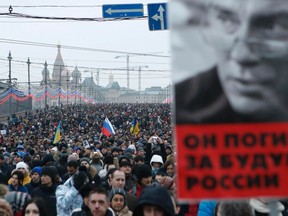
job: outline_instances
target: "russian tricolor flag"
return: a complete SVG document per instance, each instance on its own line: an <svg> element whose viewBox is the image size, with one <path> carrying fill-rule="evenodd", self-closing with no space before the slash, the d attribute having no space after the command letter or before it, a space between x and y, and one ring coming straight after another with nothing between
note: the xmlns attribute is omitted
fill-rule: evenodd
<svg viewBox="0 0 288 216"><path fill-rule="evenodd" d="M108 137L109 136L112 134L115 135L115 132L113 127L111 123L107 117L106 117L101 131L102 133L103 134Z"/></svg>

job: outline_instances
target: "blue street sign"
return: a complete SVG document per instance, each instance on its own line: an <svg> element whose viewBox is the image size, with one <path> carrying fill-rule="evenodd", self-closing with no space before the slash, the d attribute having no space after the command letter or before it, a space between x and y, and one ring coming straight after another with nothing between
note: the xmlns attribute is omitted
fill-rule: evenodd
<svg viewBox="0 0 288 216"><path fill-rule="evenodd" d="M120 4L116 5L103 5L102 10L103 14L103 18L113 18L132 17L141 17L144 15L143 4Z"/></svg>
<svg viewBox="0 0 288 216"><path fill-rule="evenodd" d="M167 3L159 3L155 4L148 4L148 14L149 30L153 31L154 30L164 30L168 28L167 25Z"/></svg>

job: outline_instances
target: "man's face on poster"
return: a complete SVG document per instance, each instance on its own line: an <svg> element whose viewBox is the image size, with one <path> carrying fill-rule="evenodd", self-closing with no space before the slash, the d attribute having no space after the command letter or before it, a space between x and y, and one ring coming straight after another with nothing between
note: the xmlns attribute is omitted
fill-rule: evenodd
<svg viewBox="0 0 288 216"><path fill-rule="evenodd" d="M208 11L208 36L209 40L216 52L217 64L220 81L231 105L233 109L242 114L256 116L262 120L283 120L288 119L288 0L209 0Z"/></svg>

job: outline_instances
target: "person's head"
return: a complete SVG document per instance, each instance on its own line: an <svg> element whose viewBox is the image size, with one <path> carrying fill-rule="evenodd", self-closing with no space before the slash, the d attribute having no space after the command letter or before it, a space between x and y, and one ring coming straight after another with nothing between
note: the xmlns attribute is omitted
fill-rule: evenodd
<svg viewBox="0 0 288 216"><path fill-rule="evenodd" d="M43 167L42 172L41 181L41 185L47 187L51 187L56 181L57 174L57 170L56 168L51 166L46 166L48 167Z"/></svg>
<svg viewBox="0 0 288 216"><path fill-rule="evenodd" d="M18 186L23 184L24 176L22 172L17 170L13 172L11 176L11 185L15 187L19 187Z"/></svg>
<svg viewBox="0 0 288 216"><path fill-rule="evenodd" d="M14 155L13 160L15 164L19 163L19 162L23 161L24 155L24 153L22 152L16 152Z"/></svg>
<svg viewBox="0 0 288 216"><path fill-rule="evenodd" d="M16 169L17 171L21 171L25 177L28 173L28 165L24 162L18 162L16 165Z"/></svg>
<svg viewBox="0 0 288 216"><path fill-rule="evenodd" d="M134 159L135 164L144 164L145 160L144 156L140 155L136 155Z"/></svg>
<svg viewBox="0 0 288 216"><path fill-rule="evenodd" d="M41 181L40 180L42 173L42 167L38 166L34 167L31 171L31 175L30 173L31 179L31 180L33 183L37 183Z"/></svg>
<svg viewBox="0 0 288 216"><path fill-rule="evenodd" d="M89 183L85 184L81 187L79 192L83 199L84 205L88 207L89 203L89 197L90 191L97 187L94 183Z"/></svg>
<svg viewBox="0 0 288 216"><path fill-rule="evenodd" d="M253 209L250 205L249 202L244 202L244 201L242 202L220 202L217 207L215 215L218 216L254 216L255 214Z"/></svg>
<svg viewBox="0 0 288 216"><path fill-rule="evenodd" d="M22 214L22 216L44 216L48 215L46 204L45 202L42 198L38 197L37 198L33 198L27 202L24 206Z"/></svg>
<svg viewBox="0 0 288 216"><path fill-rule="evenodd" d="M124 172L126 174L124 175L129 175L131 174L132 166L130 162L128 161L121 161L120 165L119 163L120 170Z"/></svg>
<svg viewBox="0 0 288 216"><path fill-rule="evenodd" d="M9 203L4 199L0 198L0 215L5 216L13 216L13 212Z"/></svg>
<svg viewBox="0 0 288 216"><path fill-rule="evenodd" d="M111 175L109 182L112 188L121 188L123 189L125 185L125 173L123 171L119 170L115 170Z"/></svg>
<svg viewBox="0 0 288 216"><path fill-rule="evenodd" d="M90 159L86 157L82 157L84 158L81 158L80 163L81 166L85 166L87 169L88 170L90 166Z"/></svg>
<svg viewBox="0 0 288 216"><path fill-rule="evenodd" d="M125 207L126 203L126 195L124 189L120 188L112 188L109 194L110 198L110 205L112 209L116 212L118 212L122 210Z"/></svg>
<svg viewBox="0 0 288 216"><path fill-rule="evenodd" d="M164 167L165 171L168 176L173 177L175 173L174 172L174 161L170 160L167 160L164 165Z"/></svg>
<svg viewBox="0 0 288 216"><path fill-rule="evenodd" d="M141 164L137 166L135 170L135 174L137 178L138 183L143 186L147 186L151 184L152 182L152 174L151 167L149 165L145 164Z"/></svg>
<svg viewBox="0 0 288 216"><path fill-rule="evenodd" d="M279 0L244 0L240 1L230 0L209 0L206 23L209 28L207 28L207 39L214 48L216 53L216 57L219 79L230 104L234 110L241 114L249 116L257 120L287 120L288 116L287 79L288 81L287 64L288 55L287 48L288 29L286 25L288 18L288 5L287 1Z"/></svg>
<svg viewBox="0 0 288 216"><path fill-rule="evenodd" d="M115 157L117 157L119 154L119 152L117 148L113 148L111 152L111 155Z"/></svg>
<svg viewBox="0 0 288 216"><path fill-rule="evenodd" d="M160 172L157 172L155 176L155 180L160 183L161 179L164 177L164 173Z"/></svg>
<svg viewBox="0 0 288 216"><path fill-rule="evenodd" d="M165 151L167 155L172 154L172 146L170 145L166 145L165 147Z"/></svg>
<svg viewBox="0 0 288 216"><path fill-rule="evenodd" d="M175 214L173 203L171 198L169 194L165 188L156 184L152 185L144 188L138 199L134 210L133 211L133 216L174 216Z"/></svg>
<svg viewBox="0 0 288 216"><path fill-rule="evenodd" d="M70 175L68 176L72 176L75 172L76 173L78 166L78 162L74 160L72 160L68 162L66 168L67 166L67 173Z"/></svg>
<svg viewBox="0 0 288 216"><path fill-rule="evenodd" d="M4 184L0 184L0 199L5 197L5 196L9 191L9 190L8 186Z"/></svg>
<svg viewBox="0 0 288 216"><path fill-rule="evenodd" d="M108 191L102 188L96 188L92 190L89 195L89 199L88 206L92 215L95 216L104 216L106 213L109 207L109 196Z"/></svg>
<svg viewBox="0 0 288 216"><path fill-rule="evenodd" d="M153 155L150 161L150 166L151 164L153 170L153 168L157 169L159 168L163 165L163 161L162 156L158 155L154 154L156 155Z"/></svg>
<svg viewBox="0 0 288 216"><path fill-rule="evenodd" d="M143 147L139 147L137 150L137 155L145 157L143 156L145 156L145 152Z"/></svg>

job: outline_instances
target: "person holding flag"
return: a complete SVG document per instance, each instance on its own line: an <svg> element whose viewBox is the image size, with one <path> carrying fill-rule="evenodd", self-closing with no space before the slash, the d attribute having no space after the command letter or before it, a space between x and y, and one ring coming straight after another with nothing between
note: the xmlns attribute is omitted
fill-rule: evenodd
<svg viewBox="0 0 288 216"><path fill-rule="evenodd" d="M61 128L60 125L61 121L59 121L56 131L54 139L53 144L55 144L59 142L61 138L60 129Z"/></svg>
<svg viewBox="0 0 288 216"><path fill-rule="evenodd" d="M132 124L132 127L130 128L130 132L133 134L137 135L140 131L139 126L137 119L137 117L134 117Z"/></svg>
<svg viewBox="0 0 288 216"><path fill-rule="evenodd" d="M106 117L104 121L103 126L101 130L101 133L108 137L109 136L112 134L115 135L115 131L111 123L107 117Z"/></svg>

